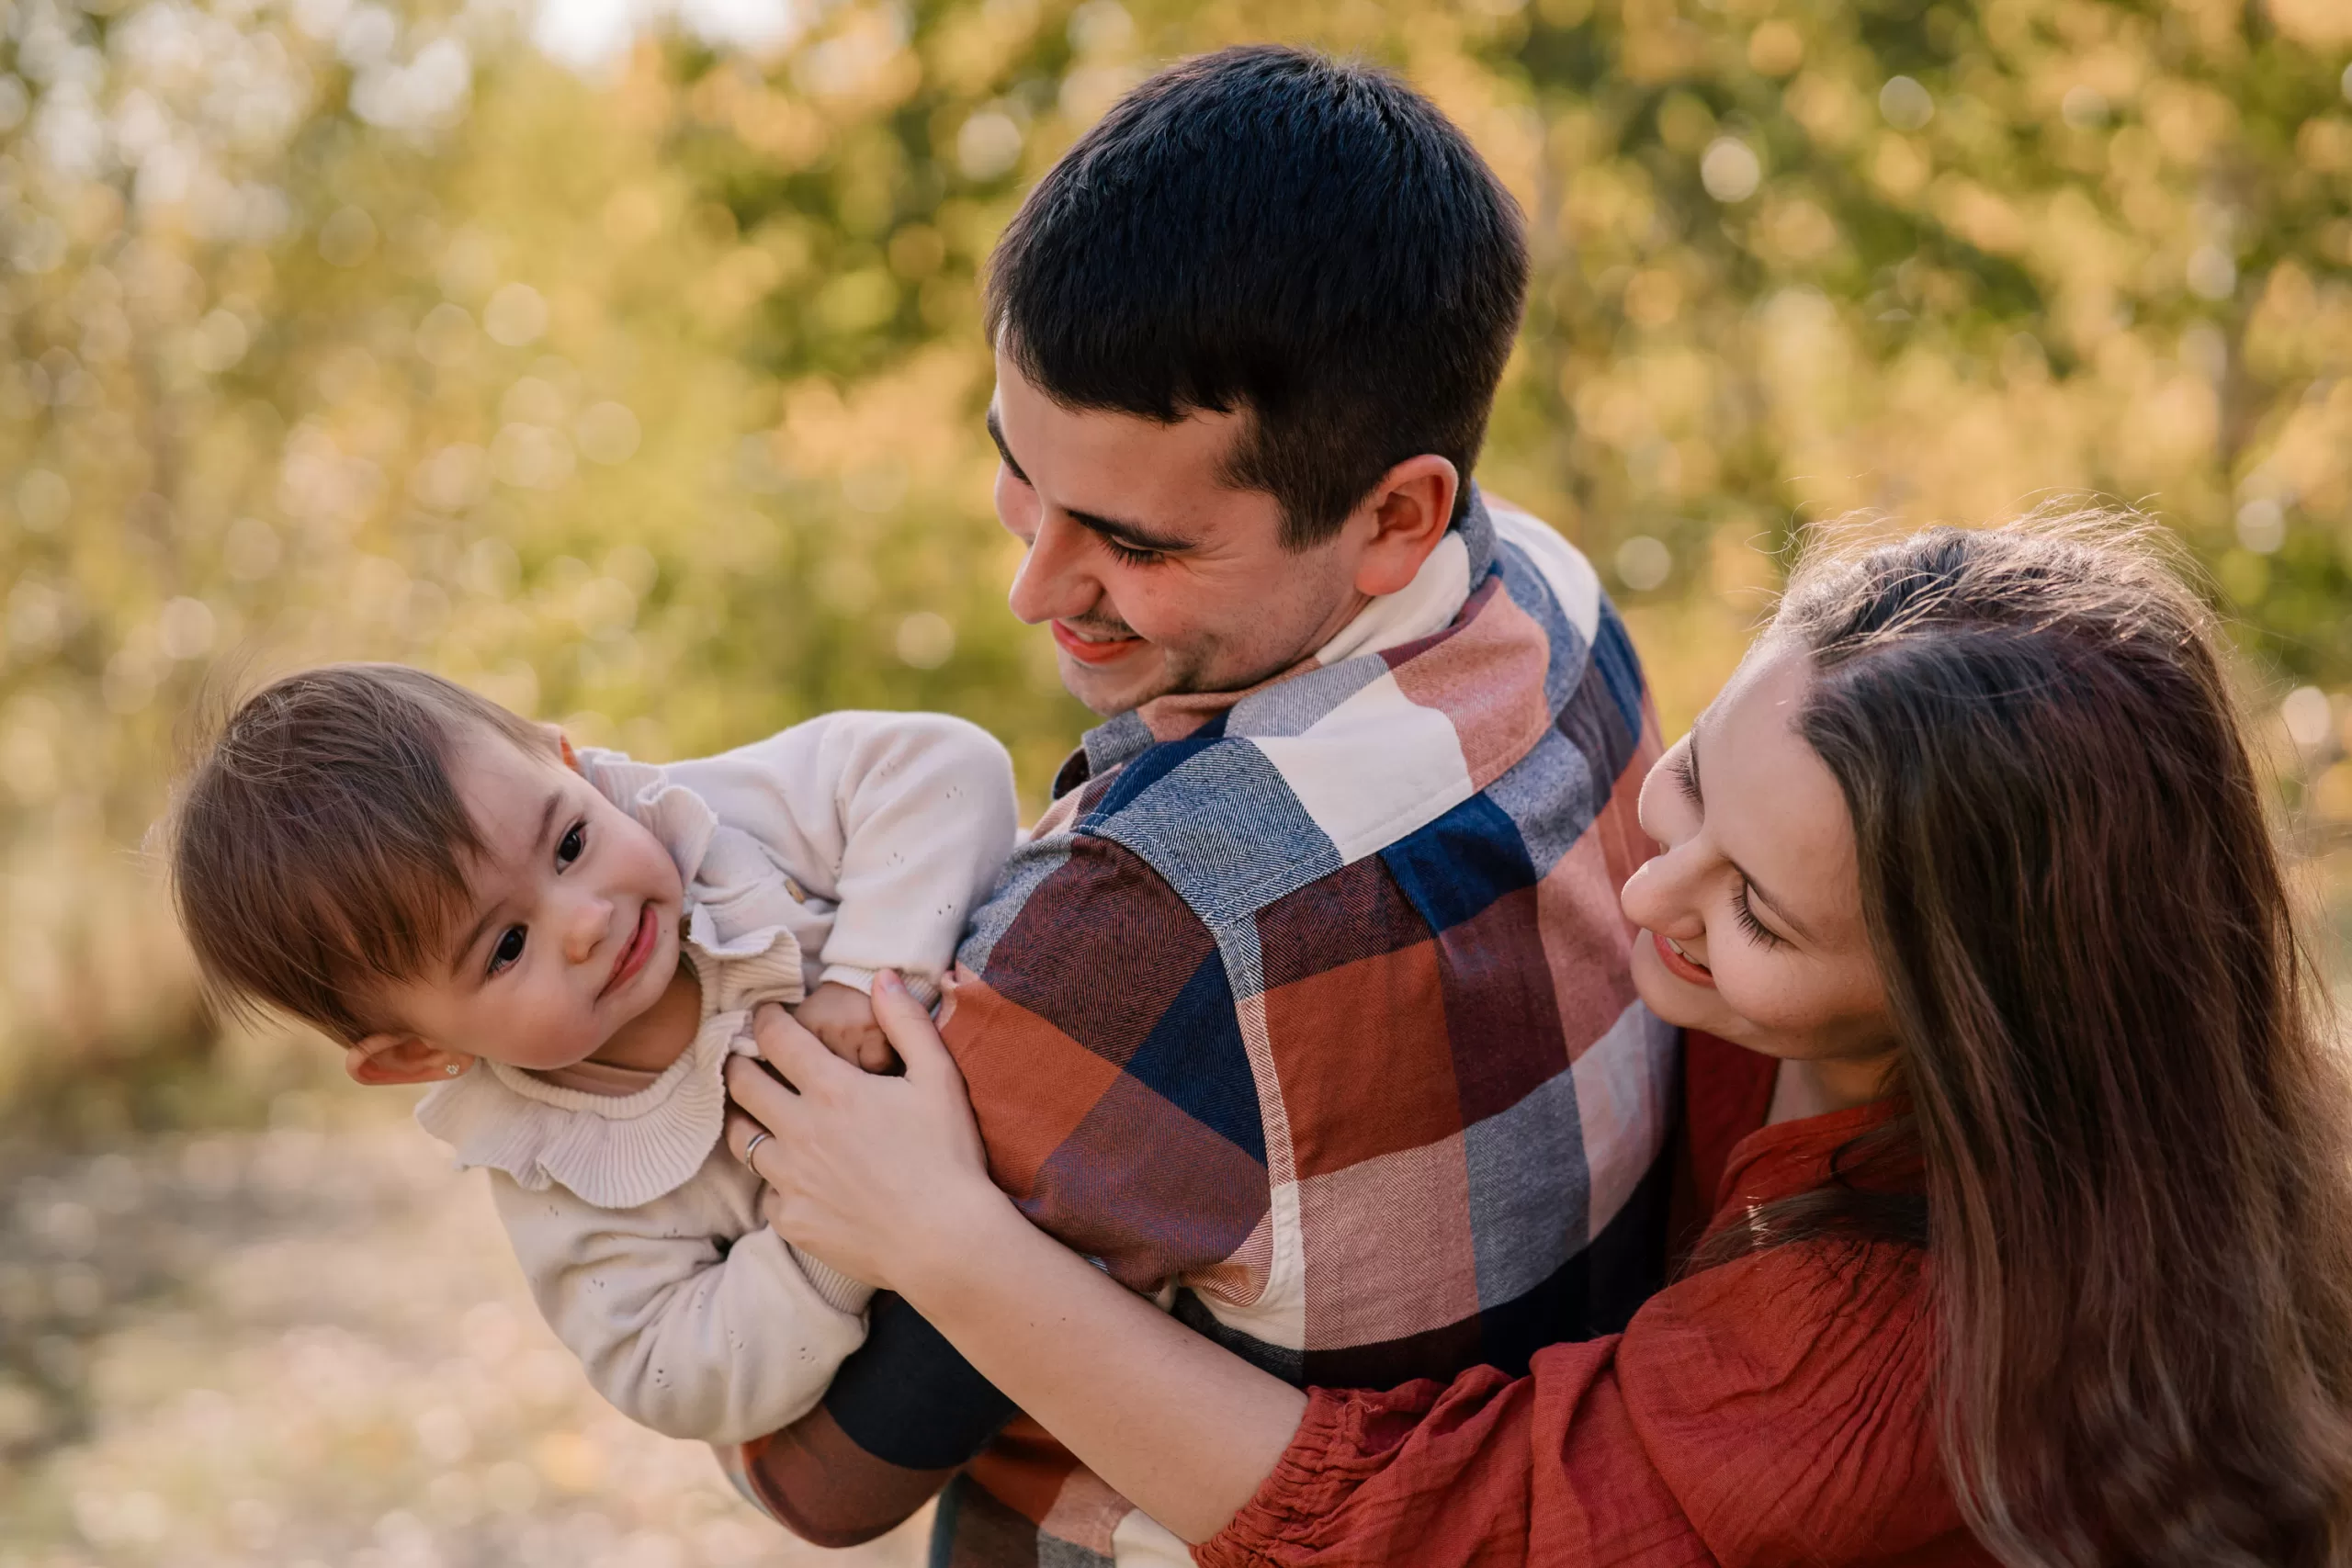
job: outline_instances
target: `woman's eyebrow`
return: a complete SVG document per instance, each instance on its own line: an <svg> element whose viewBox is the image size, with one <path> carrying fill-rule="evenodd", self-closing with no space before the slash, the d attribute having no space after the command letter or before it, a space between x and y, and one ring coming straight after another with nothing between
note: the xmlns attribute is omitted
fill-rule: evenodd
<svg viewBox="0 0 2352 1568"><path fill-rule="evenodd" d="M1780 920L1807 942L1818 945L1817 940L1806 926L1789 913L1785 907L1773 897L1743 869L1734 863L1746 883L1751 900L1764 903Z"/></svg>
<svg viewBox="0 0 2352 1568"><path fill-rule="evenodd" d="M1753 898L1762 903L1784 924L1804 941L1818 945L1817 940L1806 926L1789 913L1785 906L1773 897L1738 863L1726 854L1725 860L1742 878ZM1703 815L1704 806L1700 782L1698 740L1699 729L1695 720L1686 742L1687 777L1692 797Z"/></svg>

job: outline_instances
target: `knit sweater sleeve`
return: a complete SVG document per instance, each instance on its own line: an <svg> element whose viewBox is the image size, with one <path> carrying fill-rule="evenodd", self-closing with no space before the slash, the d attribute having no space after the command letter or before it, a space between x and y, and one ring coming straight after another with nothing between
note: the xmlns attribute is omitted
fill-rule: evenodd
<svg viewBox="0 0 2352 1568"><path fill-rule="evenodd" d="M816 1405L838 1365L864 1340L865 1288L825 1270L821 1285L757 1214L757 1181L735 1165L723 1145L688 1182L649 1203L623 1210L594 1208L559 1185L531 1191L495 1168L490 1174L495 1204L542 1314L558 1337L579 1358L596 1391L629 1418L665 1435L716 1443L734 1443L789 1425Z"/></svg>
<svg viewBox="0 0 2352 1568"><path fill-rule="evenodd" d="M667 776L695 790L724 822L757 839L806 894L838 906L820 955L821 978L866 989L876 969L897 967L921 995L934 997L969 912L986 897L1014 842L1019 823L1010 759L1001 745L977 726L940 714L840 711L793 727L769 739L719 756L669 765Z"/></svg>

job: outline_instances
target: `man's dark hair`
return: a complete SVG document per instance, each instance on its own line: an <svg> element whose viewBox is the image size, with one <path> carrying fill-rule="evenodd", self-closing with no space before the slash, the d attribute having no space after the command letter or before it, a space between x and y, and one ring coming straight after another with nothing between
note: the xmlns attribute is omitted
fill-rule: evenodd
<svg viewBox="0 0 2352 1568"><path fill-rule="evenodd" d="M183 783L171 824L171 872L176 908L211 998L231 1012L256 1006L281 1009L347 1043L386 1025L366 1005L376 986L413 978L445 953L452 926L469 899L468 865L485 850L451 776L457 750L467 732L494 734L528 754L556 758L548 734L491 701L425 671L388 664L342 664L310 670L278 680L245 699L214 733Z"/></svg>
<svg viewBox="0 0 2352 1568"><path fill-rule="evenodd" d="M1271 492L1284 508L1284 541L1295 549L1328 537L1394 464L1427 452L1448 457L1464 478L1457 518L1525 298L1527 254L1519 208L1463 134L1431 104L1388 73L1288 47L1251 46L1195 58L1163 71L1125 97L1034 188L997 246L987 284L988 331L1028 379L1064 407L1120 412L1171 423L1197 411L1247 412L1251 422L1229 465L1233 483Z"/></svg>

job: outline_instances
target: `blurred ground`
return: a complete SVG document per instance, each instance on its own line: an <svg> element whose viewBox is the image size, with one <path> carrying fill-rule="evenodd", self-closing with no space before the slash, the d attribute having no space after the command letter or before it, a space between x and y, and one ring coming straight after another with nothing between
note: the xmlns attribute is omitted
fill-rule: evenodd
<svg viewBox="0 0 2352 1568"><path fill-rule="evenodd" d="M370 1568L773 1568L820 1562L874 1568L921 1562L923 1521L858 1552L821 1552L793 1540L738 1500L704 1450L638 1429L601 1402L532 1308L478 1175L458 1175L391 1096L282 1096L266 1130L182 1136L99 1154L0 1156L0 1568L210 1568L233 1564Z"/></svg>

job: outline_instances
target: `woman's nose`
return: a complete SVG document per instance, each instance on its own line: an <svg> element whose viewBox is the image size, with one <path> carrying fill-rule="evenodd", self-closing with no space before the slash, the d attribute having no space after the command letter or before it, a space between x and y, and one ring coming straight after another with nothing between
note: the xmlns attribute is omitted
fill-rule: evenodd
<svg viewBox="0 0 2352 1568"><path fill-rule="evenodd" d="M1621 890L1621 905L1627 920L1642 929L1680 938L1704 935L1704 927L1694 900L1689 895L1688 880L1681 876L1679 852L1671 848L1652 858L1634 872Z"/></svg>

